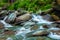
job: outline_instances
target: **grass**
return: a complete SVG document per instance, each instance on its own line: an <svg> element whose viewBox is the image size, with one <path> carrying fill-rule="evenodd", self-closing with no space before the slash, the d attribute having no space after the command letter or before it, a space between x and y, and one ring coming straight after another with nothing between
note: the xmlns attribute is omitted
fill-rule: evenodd
<svg viewBox="0 0 60 40"><path fill-rule="evenodd" d="M50 8L51 8L51 6L52 0L16 0L14 3L10 4L7 8L7 10L16 10L22 8L25 10L31 11L35 12L39 10L46 10ZM6 2L8 5L8 1L4 0L6 1L2 0L0 0L0 6L1 8L4 4L5 5Z"/></svg>

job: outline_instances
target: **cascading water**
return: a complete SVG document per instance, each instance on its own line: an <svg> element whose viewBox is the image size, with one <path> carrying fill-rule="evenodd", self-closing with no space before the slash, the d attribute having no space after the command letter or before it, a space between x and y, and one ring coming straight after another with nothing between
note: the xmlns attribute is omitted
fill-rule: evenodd
<svg viewBox="0 0 60 40"><path fill-rule="evenodd" d="M53 22L50 22L44 19L42 16L38 15L32 14L32 19L31 20L26 22L27 23L24 23L23 27L17 28L15 35L17 38L20 34L23 38L23 40L26 40L26 34L30 32L31 32L33 31L29 29L32 27L26 28L24 27L27 26L28 26L36 24L38 25L38 23L40 28L38 29L43 29L44 30L43 26L41 24L51 25ZM5 22L5 21L8 16L7 16L3 19L5 20L0 20L0 22L4 24L4 27L13 27L13 26ZM55 34L53 36L53 33L51 31L50 34L47 36L51 38L52 36L53 40L55 38L56 39L60 39L60 36L59 36ZM58 27L57 29L55 28L49 28L48 31L55 29L54 30L56 29L57 31ZM8 37L7 40L13 40L13 39ZM30 23L30 21L31 21L31 22Z"/></svg>
<svg viewBox="0 0 60 40"><path fill-rule="evenodd" d="M46 20L44 20L42 16L38 15L32 14L32 21L36 21L38 25L39 24L49 24L49 25L53 23L54 22L50 22ZM25 38L23 40L27 39L26 38L26 34L30 32L31 32L30 28L27 29L23 27L19 28L17 29L19 29L16 34L16 36L21 35ZM23 26L29 25L28 22ZM45 29L42 27L40 27L40 29ZM33 24L33 23L32 22L32 24Z"/></svg>
<svg viewBox="0 0 60 40"><path fill-rule="evenodd" d="M5 22L5 21L8 16L7 16L2 20L0 20L0 22L4 24L4 27L13 27L13 26Z"/></svg>
<svg viewBox="0 0 60 40"><path fill-rule="evenodd" d="M33 17L32 20L35 21L39 24L52 24L54 22L50 22L46 20L44 20L42 16L38 15L36 15L32 14Z"/></svg>

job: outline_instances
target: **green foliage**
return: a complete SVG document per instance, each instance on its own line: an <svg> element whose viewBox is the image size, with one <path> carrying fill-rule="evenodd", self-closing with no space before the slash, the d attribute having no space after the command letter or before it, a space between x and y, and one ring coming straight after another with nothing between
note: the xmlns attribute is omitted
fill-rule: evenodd
<svg viewBox="0 0 60 40"><path fill-rule="evenodd" d="M18 10L16 9L22 8L26 10L35 12L41 9L41 10L45 10L51 8L51 6L52 0L17 0L6 8L9 10L14 10L12 9ZM7 3L6 0L5 2ZM1 5L1 4L0 3L0 5Z"/></svg>

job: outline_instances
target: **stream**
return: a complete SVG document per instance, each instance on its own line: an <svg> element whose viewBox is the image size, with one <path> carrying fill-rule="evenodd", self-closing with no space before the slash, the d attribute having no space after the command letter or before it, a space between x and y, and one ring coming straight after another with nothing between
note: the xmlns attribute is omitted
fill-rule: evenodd
<svg viewBox="0 0 60 40"><path fill-rule="evenodd" d="M43 18L43 16L40 15L36 15L36 14L31 14L32 18L31 19L23 23L22 22L23 26L21 26L20 25L15 27L12 25L4 21L6 20L7 16L3 20L0 20L0 22L4 24L4 30L7 30L7 29L15 31L15 34L11 36L6 36L4 33L0 35L1 37L4 37L5 36L6 37L6 40L44 40L45 39L45 40L60 40L60 33L59 32L60 32L60 28L57 27L55 27L55 25L53 24L54 22L49 21ZM47 25L48 27L43 27L43 25ZM35 28L34 25L37 25L37 27ZM45 31L47 32L44 34ZM3 29L1 29L3 31ZM54 30L53 32L52 30ZM45 36L46 34L47 36ZM59 32L56 31L59 31ZM14 29L15 28L15 29ZM57 32L57 33L56 32ZM48 34L48 35L47 35ZM42 35L43 35L43 36ZM35 37L36 36L36 37Z"/></svg>

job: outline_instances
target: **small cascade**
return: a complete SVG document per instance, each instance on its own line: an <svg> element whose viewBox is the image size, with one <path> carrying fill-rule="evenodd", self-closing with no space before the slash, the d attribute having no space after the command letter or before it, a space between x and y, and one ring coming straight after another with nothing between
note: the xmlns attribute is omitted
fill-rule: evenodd
<svg viewBox="0 0 60 40"><path fill-rule="evenodd" d="M44 20L42 16L38 15L36 15L32 14L33 17L32 20L35 21L39 24L52 24L54 22L50 22L46 20Z"/></svg>
<svg viewBox="0 0 60 40"><path fill-rule="evenodd" d="M31 15L32 18L26 21L24 21L25 19L23 19L23 23L21 23L22 24L22 26L21 25L18 25L18 27L13 27L12 24L9 24L12 20L15 20L15 18L17 18L17 15L13 13L8 16L7 16L3 20L0 20L0 21L4 25L5 28L9 28L9 27L12 27L12 29L14 28L17 28L15 30L11 30L15 32L14 36L17 38L17 40L19 40L20 35L23 40L26 40L27 36L29 36L29 33L32 33L33 34L33 32L35 33L36 32L40 35L39 32L37 32L38 30L42 32L41 35L43 35L43 32L45 32L45 31L49 31L50 33L48 34L48 32L46 32L48 34L47 36L53 39L60 39L60 35L57 35L56 33L51 32L51 30L56 30L59 31L60 28L56 28L52 25L54 22L51 22L45 19L49 19L49 18L44 19L43 16L40 15L34 14ZM8 37L7 40L13 40L13 38L12 37ZM8 17L8 21L10 21L10 22L6 22ZM35 30L31 30L31 27L32 29L35 28ZM43 25L47 25L47 27ZM22 17L24 18L21 14ZM34 25L36 25L35 27ZM43 30L43 32L41 30ZM28 34L28 35L25 35ZM44 31L44 30L46 30ZM29 16L28 16L29 17ZM46 16L47 17L47 16ZM19 18L18 18L19 19ZM18 20L19 21L19 20ZM15 22L15 21L14 22ZM14 24L14 23L13 23ZM15 25L14 25L15 26ZM32 28L33 27L33 28ZM37 28L37 29L36 28ZM36 34L37 35L37 34ZM19 37L18 37L19 36ZM23 38L22 38L23 37Z"/></svg>
<svg viewBox="0 0 60 40"><path fill-rule="evenodd" d="M2 20L0 20L0 22L4 24L4 27L13 27L13 26L5 22L5 21L7 17L7 16Z"/></svg>
<svg viewBox="0 0 60 40"><path fill-rule="evenodd" d="M26 38L26 34L32 31L29 29L31 28L27 29L26 29L23 27L20 28L19 27L16 33L16 36L21 35L23 38L23 40L27 39Z"/></svg>

